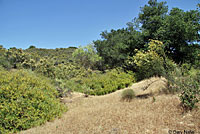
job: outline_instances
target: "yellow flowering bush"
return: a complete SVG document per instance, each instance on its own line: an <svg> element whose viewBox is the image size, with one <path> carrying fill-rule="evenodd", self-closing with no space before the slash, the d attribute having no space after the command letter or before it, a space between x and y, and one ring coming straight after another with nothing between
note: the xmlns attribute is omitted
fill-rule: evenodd
<svg viewBox="0 0 200 134"><path fill-rule="evenodd" d="M67 108L62 104L61 104L57 98L58 94L54 87L48 79L43 77L38 77L33 73L25 71L0 71L0 133L11 133L30 128L44 123L47 121L52 120L56 117L59 117Z"/></svg>
<svg viewBox="0 0 200 134"><path fill-rule="evenodd" d="M59 79L63 79L68 80L72 78L86 75L86 69L77 65L77 66L74 65L70 63L66 63L64 64L59 64L56 66L55 67L55 78Z"/></svg>
<svg viewBox="0 0 200 134"><path fill-rule="evenodd" d="M133 62L136 66L137 73L137 77L139 80L150 77L155 76L161 76L165 75L165 71L164 64L168 64L169 60L166 57L164 51L164 46L162 42L155 40L151 40L146 51L142 50L137 51L136 55L132 57Z"/></svg>

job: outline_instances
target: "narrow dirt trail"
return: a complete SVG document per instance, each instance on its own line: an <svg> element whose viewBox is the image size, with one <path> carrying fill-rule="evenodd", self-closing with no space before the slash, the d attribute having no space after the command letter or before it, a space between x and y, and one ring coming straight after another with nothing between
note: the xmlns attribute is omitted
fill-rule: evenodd
<svg viewBox="0 0 200 134"><path fill-rule="evenodd" d="M196 121L198 119L192 115L195 113L187 113L183 114L179 106L180 102L177 95L160 95L155 97L155 103L152 97L145 99L134 98L131 102L127 102L121 101L121 93L124 89L115 92L111 94L102 96L93 96L86 98L81 94L74 94L73 101L65 104L69 107L69 110L59 119L54 120L53 122L49 122L41 126L37 127L22 132L19 134L168 134L168 131L171 130L179 131L190 130L195 132L195 134L200 130L200 123ZM133 84L132 89L137 88L144 85L140 82L140 83Z"/></svg>

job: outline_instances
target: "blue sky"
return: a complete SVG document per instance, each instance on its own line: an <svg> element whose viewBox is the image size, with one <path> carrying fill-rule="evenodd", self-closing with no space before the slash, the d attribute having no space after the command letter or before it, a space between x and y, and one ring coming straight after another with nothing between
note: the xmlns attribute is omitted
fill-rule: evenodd
<svg viewBox="0 0 200 134"><path fill-rule="evenodd" d="M105 30L116 29L126 27L126 23L131 21L135 17L137 17L141 7L147 4L148 0L0 0L0 45L2 45L6 48L14 47L26 49L31 45L34 45L38 48L65 48L71 46L87 45L93 41L101 38L100 33ZM187 10L196 9L197 3L200 3L200 0L166 0L170 10L173 7L178 7L186 11Z"/></svg>

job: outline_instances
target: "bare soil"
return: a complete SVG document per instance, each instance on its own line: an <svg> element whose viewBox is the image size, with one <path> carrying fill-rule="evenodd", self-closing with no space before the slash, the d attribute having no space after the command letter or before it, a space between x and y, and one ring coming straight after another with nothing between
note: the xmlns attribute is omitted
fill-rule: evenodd
<svg viewBox="0 0 200 134"><path fill-rule="evenodd" d="M80 93L73 93L71 98L65 98L64 101L69 109L60 119L57 119L52 122L48 122L44 125L27 130L19 133L22 134L171 134L168 132L177 133L184 133L184 131L190 131L196 134L200 133L200 110L197 109L186 113L181 109L178 95L172 95L160 94L153 97L143 98L135 98L130 102L126 102L121 100L121 92L126 89L123 89L107 95L101 96L94 96L84 97L84 95ZM129 88L133 89L137 89L144 88L148 81L144 81L134 84Z"/></svg>

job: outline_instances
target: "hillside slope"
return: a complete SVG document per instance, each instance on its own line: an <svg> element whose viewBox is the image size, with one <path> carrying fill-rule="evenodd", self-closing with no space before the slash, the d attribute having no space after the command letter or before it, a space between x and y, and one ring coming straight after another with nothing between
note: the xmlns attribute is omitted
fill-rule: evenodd
<svg viewBox="0 0 200 134"><path fill-rule="evenodd" d="M126 89L123 89L108 95L100 96L91 96L86 98L81 94L77 93L73 94L71 98L66 98L65 101L66 105L69 107L69 111L65 113L61 119L56 119L55 121L46 123L45 125L27 130L20 133L21 134L86 134L135 134L133 133L142 134L168 134L169 130L179 131L190 130L196 133L200 130L200 113L199 111L195 110L193 112L185 113L181 110L180 103L178 95L161 95L155 96L155 101L154 103L152 96L145 99L137 98L134 99L130 102L125 102L121 100L121 92ZM149 82L143 81L138 83L133 84L130 88L134 89L138 89L143 87Z"/></svg>

